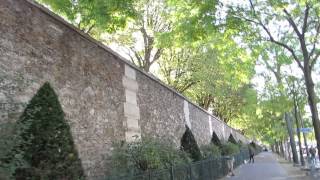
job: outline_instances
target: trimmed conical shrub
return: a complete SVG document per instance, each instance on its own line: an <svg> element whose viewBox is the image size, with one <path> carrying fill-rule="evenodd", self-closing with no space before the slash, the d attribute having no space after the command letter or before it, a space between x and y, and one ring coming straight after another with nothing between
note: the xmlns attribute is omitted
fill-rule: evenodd
<svg viewBox="0 0 320 180"><path fill-rule="evenodd" d="M193 160L194 161L198 161L202 158L200 149L194 137L194 136L188 126L186 126L186 130L182 137L181 142L181 150L182 150L188 153Z"/></svg>
<svg viewBox="0 0 320 180"><path fill-rule="evenodd" d="M62 179L67 180L72 179L82 179L84 175L80 160L74 145L69 126L65 120L62 108L54 91L49 83L45 83L31 100L17 123L17 140L16 144L8 157L9 162L15 166L16 166L14 173L15 179Z"/></svg>
<svg viewBox="0 0 320 180"><path fill-rule="evenodd" d="M228 142L235 144L238 144L236 140L235 139L231 133L228 139Z"/></svg>
<svg viewBox="0 0 320 180"><path fill-rule="evenodd" d="M220 147L222 146L220 145L222 145L220 140L216 133L214 131L212 134L211 143L212 143L217 146Z"/></svg>

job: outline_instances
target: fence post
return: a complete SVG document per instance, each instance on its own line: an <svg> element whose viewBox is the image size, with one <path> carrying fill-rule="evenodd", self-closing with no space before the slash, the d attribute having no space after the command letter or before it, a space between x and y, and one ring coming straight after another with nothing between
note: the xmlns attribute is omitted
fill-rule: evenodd
<svg viewBox="0 0 320 180"><path fill-rule="evenodd" d="M151 170L149 170L148 173L148 180L151 180Z"/></svg>
<svg viewBox="0 0 320 180"><path fill-rule="evenodd" d="M209 163L209 173L210 179L213 179L212 170L213 170L212 166L212 162L213 160L211 156Z"/></svg>
<svg viewBox="0 0 320 180"><path fill-rule="evenodd" d="M192 164L190 164L189 167L188 166L190 180L194 179L192 177Z"/></svg>
<svg viewBox="0 0 320 180"><path fill-rule="evenodd" d="M174 180L175 179L174 174L174 168L175 167L171 166L170 171L170 176L171 180Z"/></svg>

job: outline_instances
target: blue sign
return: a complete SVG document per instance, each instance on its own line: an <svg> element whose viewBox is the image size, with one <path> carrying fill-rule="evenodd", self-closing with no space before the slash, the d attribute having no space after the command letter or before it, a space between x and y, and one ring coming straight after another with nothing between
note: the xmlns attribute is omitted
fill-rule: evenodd
<svg viewBox="0 0 320 180"><path fill-rule="evenodd" d="M300 131L298 128L297 130L303 133L308 133L313 131L313 128L307 127L309 128L300 128Z"/></svg>

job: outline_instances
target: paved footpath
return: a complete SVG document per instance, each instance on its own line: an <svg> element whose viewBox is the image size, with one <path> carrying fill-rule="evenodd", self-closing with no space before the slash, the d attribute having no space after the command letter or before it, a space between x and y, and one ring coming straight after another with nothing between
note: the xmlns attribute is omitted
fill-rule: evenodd
<svg viewBox="0 0 320 180"><path fill-rule="evenodd" d="M277 155L274 154L270 152L263 152L261 153L255 157L255 163L247 164L245 164L235 170L235 176L231 177L227 177L223 179L226 180L308 180L309 178L305 176L305 173L304 173L298 169L292 170L293 169L292 165L288 164L283 163L285 162L278 161Z"/></svg>

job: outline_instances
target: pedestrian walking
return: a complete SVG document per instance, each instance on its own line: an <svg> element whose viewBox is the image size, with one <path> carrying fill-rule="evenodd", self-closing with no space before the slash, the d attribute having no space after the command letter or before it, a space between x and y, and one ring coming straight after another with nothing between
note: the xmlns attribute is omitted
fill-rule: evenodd
<svg viewBox="0 0 320 180"><path fill-rule="evenodd" d="M252 141L249 145L249 154L250 160L249 158L249 163L254 163L254 159L255 151L253 144L254 145Z"/></svg>
<svg viewBox="0 0 320 180"><path fill-rule="evenodd" d="M311 146L311 149L310 147L309 151L311 158L311 164L313 164L314 166L315 162L316 158L315 159L316 153L316 149Z"/></svg>
<svg viewBox="0 0 320 180"><path fill-rule="evenodd" d="M228 175L234 176L235 175L234 172L234 160L235 162L234 156L230 155L231 156L227 156L227 161L228 171Z"/></svg>

